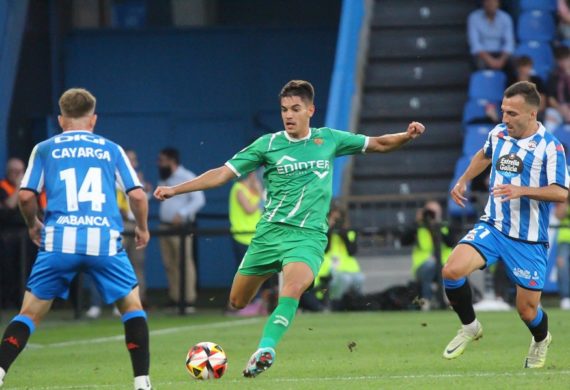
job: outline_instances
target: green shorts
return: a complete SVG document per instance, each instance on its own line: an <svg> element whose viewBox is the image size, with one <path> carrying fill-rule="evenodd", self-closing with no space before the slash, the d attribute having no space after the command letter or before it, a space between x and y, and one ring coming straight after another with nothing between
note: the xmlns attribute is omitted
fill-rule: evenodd
<svg viewBox="0 0 570 390"><path fill-rule="evenodd" d="M286 264L294 262L303 262L309 266L316 277L321 266L327 242L327 237L325 233L283 224L260 222L257 227L255 235L238 269L238 273L245 275L265 275L280 272Z"/></svg>

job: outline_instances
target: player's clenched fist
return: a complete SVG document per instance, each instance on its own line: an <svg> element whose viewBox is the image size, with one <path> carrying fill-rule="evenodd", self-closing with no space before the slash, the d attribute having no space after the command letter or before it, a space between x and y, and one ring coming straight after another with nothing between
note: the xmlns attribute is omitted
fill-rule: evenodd
<svg viewBox="0 0 570 390"><path fill-rule="evenodd" d="M171 187L163 186L158 186L154 192L154 197L157 199L162 201L170 198L174 196L175 195L174 191Z"/></svg>
<svg viewBox="0 0 570 390"><path fill-rule="evenodd" d="M417 122L413 121L415 122L412 122L408 125L407 132L411 139L414 139L421 135L425 130L425 126L421 123Z"/></svg>

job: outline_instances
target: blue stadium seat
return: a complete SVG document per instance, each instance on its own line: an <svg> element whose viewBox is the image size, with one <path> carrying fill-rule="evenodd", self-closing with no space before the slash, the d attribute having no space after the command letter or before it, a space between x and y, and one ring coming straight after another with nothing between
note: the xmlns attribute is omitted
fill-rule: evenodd
<svg viewBox="0 0 570 390"><path fill-rule="evenodd" d="M521 12L535 10L541 10L545 11L554 12L557 10L557 0L521 0L519 5Z"/></svg>
<svg viewBox="0 0 570 390"><path fill-rule="evenodd" d="M530 11L526 11L521 14L518 19L517 31L518 39L522 41L536 40L541 41L550 41L555 37L556 27L554 17L552 13L548 11L538 10L534 10Z"/></svg>
<svg viewBox="0 0 570 390"><path fill-rule="evenodd" d="M469 217L473 217L476 213L475 209L473 205L470 201L465 201L465 208L463 208L458 205L449 197L448 198L447 206L448 216L456 218ZM472 156L461 156L456 163L454 176L450 184L449 189L450 191L469 164ZM468 185L466 196L470 191L470 185Z"/></svg>
<svg viewBox="0 0 570 390"><path fill-rule="evenodd" d="M493 101L501 101L503 97L503 93L506 85L506 76L502 71L484 70L478 71L471 74L469 85L469 99L485 99Z"/></svg>
<svg viewBox="0 0 570 390"><path fill-rule="evenodd" d="M470 158L478 151L482 148L487 138L489 131L495 126L492 124L473 124L465 127L465 130L463 142L463 155Z"/></svg>
<svg viewBox="0 0 570 390"><path fill-rule="evenodd" d="M554 56L550 44L546 42L534 41L528 41L520 43L515 52L516 56L526 55L532 58L534 71L543 81L547 81L548 76L554 65Z"/></svg>
<svg viewBox="0 0 570 390"><path fill-rule="evenodd" d="M487 104L491 103L496 105L498 111L500 104L496 102L492 102L486 99L469 99L465 104L463 112L463 117L462 121L464 125L468 124L475 120L480 120L486 117L485 109Z"/></svg>

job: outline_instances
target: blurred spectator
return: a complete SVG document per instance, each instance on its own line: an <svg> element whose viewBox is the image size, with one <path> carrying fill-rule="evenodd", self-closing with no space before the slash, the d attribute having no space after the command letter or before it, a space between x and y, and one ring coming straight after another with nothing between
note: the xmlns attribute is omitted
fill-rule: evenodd
<svg viewBox="0 0 570 390"><path fill-rule="evenodd" d="M569 5L570 1L566 0L558 0L558 11L559 21L558 28L560 36L562 40L570 40L570 7Z"/></svg>
<svg viewBox="0 0 570 390"><path fill-rule="evenodd" d="M558 279L559 294L561 299L560 302L560 308L564 310L570 310L570 218L568 202L556 204L555 215L560 221L561 226L558 231L557 259Z"/></svg>
<svg viewBox="0 0 570 390"><path fill-rule="evenodd" d="M435 252L435 248L433 235L436 229L440 229L441 235L441 245L440 249L441 265L445 264L455 243L453 238L447 226L442 226L442 208L438 201L430 200L425 203L424 207L417 210L416 215L416 227L405 232L401 239L402 245L413 245L412 256L412 274L420 285L421 305L422 310L429 310L431 306L433 298L433 292L432 285L436 280L437 272L438 268L436 263Z"/></svg>
<svg viewBox="0 0 570 390"><path fill-rule="evenodd" d="M361 296L363 292L364 275L361 271L360 266L357 260L354 256L357 251L357 235L356 231L350 229L348 220L344 209L339 204L333 203L331 206L328 217L328 244L325 250L324 259L315 283L317 288L326 286L332 309L335 310L343 310L343 297L347 294L353 296Z"/></svg>
<svg viewBox="0 0 570 390"><path fill-rule="evenodd" d="M144 250L137 250L134 236L123 235L123 246L132 264L137 277L140 297L144 305L146 305L146 283L144 271L145 255ZM103 301L95 285L89 275L85 275L84 281L84 285L89 291L89 297L90 301L89 308L85 314L87 318L96 319L101 315L102 311ZM133 232L136 225L134 215L131 211L127 196L118 186L117 191L117 203L120 212L123 219L124 231ZM126 150L125 152L134 170L136 171L145 192L150 195L152 189L152 185L144 180L144 175L139 169L138 158L134 150ZM115 306L112 311L116 315L120 315L118 310Z"/></svg>
<svg viewBox="0 0 570 390"><path fill-rule="evenodd" d="M10 158L7 163L5 178L0 181L0 248L1 252L0 259L0 283L2 303L1 307L15 307L19 306L23 291L21 291L22 282L22 278L28 275L22 275L21 258L20 254L21 248L21 240L26 239L27 233L24 221L18 209L18 191L20 184L25 172L25 165L23 161L17 158Z"/></svg>
<svg viewBox="0 0 570 390"><path fill-rule="evenodd" d="M262 187L254 171L236 181L231 188L229 198L229 213L233 242L233 246L236 263L236 270L241 262L253 237L256 225L261 217Z"/></svg>
<svg viewBox="0 0 570 390"><path fill-rule="evenodd" d="M535 84L540 95L541 101L538 113L538 120L543 122L547 102L545 86L541 78L533 74L533 61L531 57L523 55L523 56L518 57L514 60L515 68L515 73L514 78L509 79L508 86L520 81L528 81Z"/></svg>
<svg viewBox="0 0 570 390"><path fill-rule="evenodd" d="M499 0L484 0L482 8L474 11L469 15L467 24L468 32L468 39L475 69L482 69L503 70L512 75L512 65L510 61L510 57L514 51L514 36L513 23L510 15L499 9L500 4Z"/></svg>
<svg viewBox="0 0 570 390"><path fill-rule="evenodd" d="M170 230L174 228L182 228L187 225L194 224L196 214L205 204L205 197L202 191L183 194L161 202L159 211L160 225L160 230ZM180 237L176 235L160 236L161 254L169 285L169 296L173 304L178 304L180 300ZM158 158L159 186L173 186L195 178L195 174L185 168L180 164L179 151L171 147L161 150ZM185 257L186 272L185 279L185 297L181 297L187 305L186 312L191 313L195 311L194 305L197 298L196 283L196 270L193 253L193 235L186 238Z"/></svg>
<svg viewBox="0 0 570 390"><path fill-rule="evenodd" d="M551 75L549 79L547 91L548 99L548 107L545 112L544 125L549 132L553 132L557 128L564 123L570 122L570 49L565 47L561 47L556 50L555 55L557 67Z"/></svg>
<svg viewBox="0 0 570 390"><path fill-rule="evenodd" d="M239 178L233 185L230 191L229 200L229 213L233 242L232 241L235 260L235 270L237 270L243 258L254 235L255 228L262 215L261 209L262 203L262 185L254 170L247 175ZM245 316L264 315L269 312L270 300L272 296L272 290L276 285L277 274L266 281L261 287L258 296L249 304L245 308L236 311L229 308L228 313Z"/></svg>

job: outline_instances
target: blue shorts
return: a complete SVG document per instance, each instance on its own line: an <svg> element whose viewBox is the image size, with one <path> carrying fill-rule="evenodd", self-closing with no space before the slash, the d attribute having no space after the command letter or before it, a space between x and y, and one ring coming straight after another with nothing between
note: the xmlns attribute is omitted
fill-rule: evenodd
<svg viewBox="0 0 570 390"><path fill-rule="evenodd" d="M129 294L138 284L133 268L125 251L121 251L113 256L94 256L53 252L39 251L27 283L27 289L40 299L49 300L59 297L67 300L69 293L69 285L78 272L85 272L91 276L105 303L112 303Z"/></svg>
<svg viewBox="0 0 570 390"><path fill-rule="evenodd" d="M471 246L479 252L488 266L495 264L498 260L502 260L505 265L505 269L510 279L516 284L526 289L540 291L543 289L545 281L547 264L547 253L548 245L545 243L533 243L512 239L502 233L492 226L486 223L480 222L459 241L460 244L466 244Z"/></svg>

